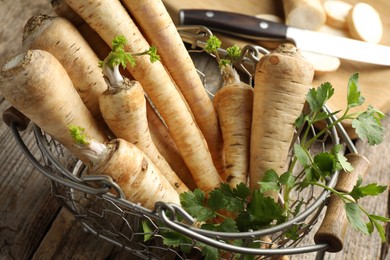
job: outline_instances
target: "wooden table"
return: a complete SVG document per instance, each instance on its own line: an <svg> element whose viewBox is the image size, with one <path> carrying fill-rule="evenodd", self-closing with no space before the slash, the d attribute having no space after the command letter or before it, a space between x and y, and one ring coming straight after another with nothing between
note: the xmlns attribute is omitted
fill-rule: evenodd
<svg viewBox="0 0 390 260"><path fill-rule="evenodd" d="M82 227L66 209L60 207L51 194L49 181L29 164L18 147L8 127L0 119L0 259L135 259L130 254L122 251L118 248L84 231ZM48 0L23 1L19 0L2 0L0 4L1 27L0 32L0 65L19 51L23 27L28 18L37 13L53 14ZM335 254L326 254L324 259L390 259L389 244L382 244L377 234L366 236L349 229L346 236L346 244L343 251ZM387 130L383 144L372 148L362 141L357 141L356 145L360 153L366 156L371 162L371 168L366 178L366 182L377 182L385 185L390 183L390 131ZM389 194L386 192L379 197L364 199L364 206L374 214L389 215ZM23 135L29 148L34 154L38 154L34 139L30 128ZM293 259L315 259L315 253L291 257ZM0 114L10 105L2 98L0 92ZM390 118L384 120L385 128L390 128Z"/></svg>

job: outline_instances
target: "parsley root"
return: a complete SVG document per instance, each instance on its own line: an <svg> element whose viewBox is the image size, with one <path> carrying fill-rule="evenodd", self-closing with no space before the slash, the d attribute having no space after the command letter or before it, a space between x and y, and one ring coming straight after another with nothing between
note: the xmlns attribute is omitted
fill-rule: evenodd
<svg viewBox="0 0 390 260"><path fill-rule="evenodd" d="M266 171L272 169L276 171L279 175L283 174L287 169L288 163L288 156L295 129L295 120L301 115L314 73L312 65L302 57L296 47L290 44L282 44L273 52L262 57L256 66L254 91L253 112L251 133L250 156L250 187L255 188L259 186L258 182L261 181ZM276 199L276 194L271 195Z"/></svg>
<svg viewBox="0 0 390 260"><path fill-rule="evenodd" d="M218 50L221 46L221 41L215 36L210 36L204 48L205 52L214 54L221 70L223 81L223 86L216 93L213 100L213 104L217 113L218 119L222 134L223 141L224 163L224 168L223 178L233 189L238 184L247 182L249 167L249 150L253 100L253 88L247 84L242 82L239 75L233 66L234 61L238 60L241 56L241 49L236 45L229 47L224 58L219 54Z"/></svg>
<svg viewBox="0 0 390 260"><path fill-rule="evenodd" d="M89 173L94 174L104 174L110 176L119 185L127 200L141 204L144 208L153 209L157 201L180 204L179 195L177 192L146 155L134 145L122 139L114 139L107 143L102 143L98 142L84 133L83 129L76 126L69 126L68 136L72 136L74 142L90 161Z"/></svg>
<svg viewBox="0 0 390 260"><path fill-rule="evenodd" d="M148 1L142 0L133 1L127 0L123 2L136 21L139 27L151 44L157 47L161 56L162 61L180 90L189 106L200 129L206 140L215 165L219 173L223 172L222 147L222 139L213 105L205 89L197 71L187 50L169 14L161 0ZM151 17L147 19L144 17Z"/></svg>
<svg viewBox="0 0 390 260"><path fill-rule="evenodd" d="M63 67L55 57L48 52L40 50L31 50L21 53L13 57L2 67L0 81L0 91L5 98L16 108L47 133L62 144L88 165L88 161L83 154L77 149L74 146L73 140L69 134L68 129L68 125L72 124L77 125L85 129L88 134L99 142L103 142L107 140L106 134L98 126L96 122L76 91L71 80Z"/></svg>
<svg viewBox="0 0 390 260"><path fill-rule="evenodd" d="M100 96L100 108L105 121L117 138L121 138L135 145L145 153L155 165L160 170L175 189L180 193L188 190L185 184L181 181L162 155L158 151L152 140L149 129L146 111L146 102L143 89L139 82L125 79L123 81L110 84L110 88Z"/></svg>
<svg viewBox="0 0 390 260"><path fill-rule="evenodd" d="M49 52L62 64L73 83L74 86L85 104L95 118L101 119L99 104L99 96L107 89L107 85L102 75L101 70L98 66L99 59L86 41L76 28L66 19L59 17L53 17L45 15L35 15L29 19L24 29L23 40L23 45L24 49L40 49Z"/></svg>
<svg viewBox="0 0 390 260"><path fill-rule="evenodd" d="M171 134L198 187L205 191L209 191L220 185L221 179L215 167L209 150L206 142L183 98L181 94L162 63L158 61L151 63L148 57L141 56L136 58L137 67L127 66L127 68L135 80L139 81L166 123ZM66 0L67 3L112 47L111 41L118 35L123 35L129 42L125 46L125 50L131 53L140 53L151 48L144 37L119 1L84 1Z"/></svg>

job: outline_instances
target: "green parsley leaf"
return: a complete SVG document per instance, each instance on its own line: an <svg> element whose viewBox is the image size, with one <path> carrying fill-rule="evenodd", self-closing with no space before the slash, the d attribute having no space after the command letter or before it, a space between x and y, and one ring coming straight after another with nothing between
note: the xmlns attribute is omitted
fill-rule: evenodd
<svg viewBox="0 0 390 260"><path fill-rule="evenodd" d="M232 212L244 210L244 205L246 197L250 194L250 189L243 183L240 184L236 186L237 188L235 189L231 189L230 185L226 183L222 183L219 188L222 192L226 198L228 206L227 204L225 208L228 211ZM238 188L241 190L236 189Z"/></svg>
<svg viewBox="0 0 390 260"><path fill-rule="evenodd" d="M228 65L231 65L231 61L227 59L220 59L218 65L219 63L219 67L222 68Z"/></svg>
<svg viewBox="0 0 390 260"><path fill-rule="evenodd" d="M185 245L191 245L192 243L192 239L189 238L180 233L176 232L171 230L161 229L161 231L163 238L163 244L167 246L171 246L175 247Z"/></svg>
<svg viewBox="0 0 390 260"><path fill-rule="evenodd" d="M380 144L383 140L384 128L381 123L380 120L382 114L378 114L378 111L373 108L374 107L369 106L367 110L359 114L356 118L352 120L352 127L355 128L357 135L362 139L367 139L368 143L372 145Z"/></svg>
<svg viewBox="0 0 390 260"><path fill-rule="evenodd" d="M347 94L347 98L348 108L350 108L362 105L364 103L365 99L363 96L361 96L360 88L358 82L359 78L359 74L357 72L350 77L348 84Z"/></svg>
<svg viewBox="0 0 390 260"><path fill-rule="evenodd" d="M119 35L115 37L112 42L112 48L115 52L118 49L123 49L123 46L127 44L127 40L125 36L121 35Z"/></svg>
<svg viewBox="0 0 390 260"><path fill-rule="evenodd" d="M142 223L142 229L144 233L144 242L151 240L153 237L153 231L149 225L149 222L147 220L143 220Z"/></svg>
<svg viewBox="0 0 390 260"><path fill-rule="evenodd" d="M333 96L334 92L334 90L332 86L329 82L324 82L326 83L321 84L317 89L313 88L310 89L308 93L306 98L312 112L316 113L320 111L329 99Z"/></svg>
<svg viewBox="0 0 390 260"><path fill-rule="evenodd" d="M223 232L233 232L231 233L237 232L239 231L235 221L234 220L230 218L226 218L222 223L213 224L209 223L203 224L201 227L202 229L214 231Z"/></svg>
<svg viewBox="0 0 390 260"><path fill-rule="evenodd" d="M288 171L284 173L279 177L279 181L281 185L286 185L291 188L294 187L295 183L295 178L291 172L289 171Z"/></svg>
<svg viewBox="0 0 390 260"><path fill-rule="evenodd" d="M236 61L240 58L241 54L241 50L239 46L235 44L235 45L232 46L227 48L226 51L227 51L227 55L226 55L229 60L232 61Z"/></svg>
<svg viewBox="0 0 390 260"><path fill-rule="evenodd" d="M204 244L201 245L202 249L202 255L204 256L204 260L213 260L220 259L219 250L215 247Z"/></svg>
<svg viewBox="0 0 390 260"><path fill-rule="evenodd" d="M209 198L207 202L207 204L212 210L217 211L221 209L224 209L231 212L239 211L244 209L244 201L240 198L236 197L236 196L233 191L227 183L222 183L219 188L214 189L214 190L209 193Z"/></svg>
<svg viewBox="0 0 390 260"><path fill-rule="evenodd" d="M383 225L380 223L379 222L379 221L384 222L390 222L390 218L387 218L382 216L374 215L371 214L367 217L369 217L370 221L376 229L378 232L381 238L382 243L387 241L386 235L386 232Z"/></svg>
<svg viewBox="0 0 390 260"><path fill-rule="evenodd" d="M384 228L382 224L377 221L378 220L372 219L370 217L371 222L375 227L381 238L381 240L383 243L386 242L387 238L386 240L386 233Z"/></svg>
<svg viewBox="0 0 390 260"><path fill-rule="evenodd" d="M206 221L216 216L215 212L205 206L205 193L199 189L195 189L194 192L188 191L190 192L185 192L180 194L180 199L181 205L188 213L199 221L202 222L202 221Z"/></svg>
<svg viewBox="0 0 390 260"><path fill-rule="evenodd" d="M212 190L209 194L210 198L208 199L207 204L212 210L217 211L224 208L228 205L228 201L227 200L220 189L214 189L216 190Z"/></svg>
<svg viewBox="0 0 390 260"><path fill-rule="evenodd" d="M263 180L257 183L259 183L261 192L263 192L269 190L273 190L278 191L281 187L280 188L279 178L278 174L273 170L267 170L264 175L262 179Z"/></svg>
<svg viewBox="0 0 390 260"><path fill-rule="evenodd" d="M344 154L343 145L341 144L337 144L332 147L330 152L335 155L337 161L336 166L336 170L338 170L342 169L347 172L351 172L353 169L353 167L348 161Z"/></svg>
<svg viewBox="0 0 390 260"><path fill-rule="evenodd" d="M147 49L147 53L150 57L150 61L153 63L160 60L160 56L157 53L157 48L155 46L151 46L149 49L148 51Z"/></svg>
<svg viewBox="0 0 390 260"><path fill-rule="evenodd" d="M81 145L87 145L91 142L88 141L88 135L85 131L85 128L80 127L72 125L70 125L69 124L68 129L75 143Z"/></svg>
<svg viewBox="0 0 390 260"><path fill-rule="evenodd" d="M345 205L346 215L349 222L352 227L356 230L360 231L364 234L368 235L369 234L369 230L363 219L363 216L364 212L362 211L357 203L346 203Z"/></svg>
<svg viewBox="0 0 390 260"><path fill-rule="evenodd" d="M295 241L299 239L299 232L298 234L299 229L299 225L293 225L285 234L286 237L291 239Z"/></svg>
<svg viewBox="0 0 390 260"><path fill-rule="evenodd" d="M331 175L335 170L336 166L335 168L337 162L333 154L332 154L328 152L322 152L314 156L314 162L316 169L320 170L319 171L318 173L324 178Z"/></svg>
<svg viewBox="0 0 390 260"><path fill-rule="evenodd" d="M309 152L305 148L298 144L294 144L293 150L294 148L294 153L299 163L304 167L308 166L308 165L310 161Z"/></svg>
<svg viewBox="0 0 390 260"><path fill-rule="evenodd" d="M270 225L274 220L278 223L285 221L286 217L284 216L282 207L270 197L264 197L263 193L259 190L254 190L252 193L252 200L248 203L246 211L241 212L237 218L236 222L239 230L244 231L248 231L249 229L256 230L263 228Z"/></svg>
<svg viewBox="0 0 390 260"><path fill-rule="evenodd" d="M341 168L346 172L351 172L353 171L353 167L348 161L346 157L340 152L339 151L336 155L337 160Z"/></svg>
<svg viewBox="0 0 390 260"><path fill-rule="evenodd" d="M236 185L236 186L233 190L233 194L237 197L243 200L247 200L246 199L250 194L250 188L244 183L240 183ZM221 187L223 190L223 185Z"/></svg>
<svg viewBox="0 0 390 260"><path fill-rule="evenodd" d="M209 38L206 42L206 44L204 48L205 51L210 54L214 54L217 53L218 49L219 48L221 47L221 43L223 43L214 35L213 35L209 37Z"/></svg>
<svg viewBox="0 0 390 260"><path fill-rule="evenodd" d="M365 186L356 186L356 184L350 194L355 200L368 196L375 196L380 194L384 192L387 188L387 186L385 186L377 185L376 183L372 183Z"/></svg>
<svg viewBox="0 0 390 260"><path fill-rule="evenodd" d="M295 120L294 124L296 128L301 128L304 124L306 122L309 120L309 116L308 115L304 115L303 113Z"/></svg>

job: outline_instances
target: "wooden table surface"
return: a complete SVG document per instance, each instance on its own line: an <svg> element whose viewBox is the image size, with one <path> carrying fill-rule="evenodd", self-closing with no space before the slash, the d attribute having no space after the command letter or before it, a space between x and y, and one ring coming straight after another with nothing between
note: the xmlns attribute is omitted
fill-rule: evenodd
<svg viewBox="0 0 390 260"><path fill-rule="evenodd" d="M129 254L91 234L85 232L81 226L66 209L61 208L51 193L49 180L39 173L26 159L18 147L8 127L0 119L0 259L135 259ZM0 5L0 65L19 51L23 27L28 18L37 13L53 14L48 0L25 1L21 0L1 0ZM345 240L345 247L340 253L326 253L324 259L390 259L389 243L382 244L378 235L366 236L348 228ZM383 185L390 184L390 132L387 129L383 144L371 148L363 141L357 141L356 145L360 153L366 156L371 161L371 167L366 177L366 182L377 182ZM364 207L374 214L389 215L389 194L387 190L379 197L363 199ZM35 154L39 154L30 128L23 135L28 147ZM315 259L315 253L291 257L291 259ZM2 98L0 92L0 114L10 105ZM386 128L390 129L390 118L386 118L384 124Z"/></svg>

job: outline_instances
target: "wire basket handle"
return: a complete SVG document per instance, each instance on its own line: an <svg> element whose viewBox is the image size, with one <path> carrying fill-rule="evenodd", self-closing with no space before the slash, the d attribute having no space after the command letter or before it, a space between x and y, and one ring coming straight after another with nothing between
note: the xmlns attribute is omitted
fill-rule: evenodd
<svg viewBox="0 0 390 260"><path fill-rule="evenodd" d="M12 106L11 106L5 110L2 115L2 118L6 125L11 128L11 124L15 124L18 130L21 131L25 131L28 126L30 122L30 119L23 114L18 110Z"/></svg>
<svg viewBox="0 0 390 260"><path fill-rule="evenodd" d="M329 244L328 252L338 252L342 250L347 226L347 218L345 210L345 202L336 195L332 194L329 199L325 216L320 227L315 234L314 239L317 244L325 243ZM348 193L352 191L354 185L358 179L359 175L363 177L368 170L370 164L368 160L365 156L355 153L346 154L346 157L353 167L355 169L351 172L340 171L336 185L335 190L342 192Z"/></svg>

